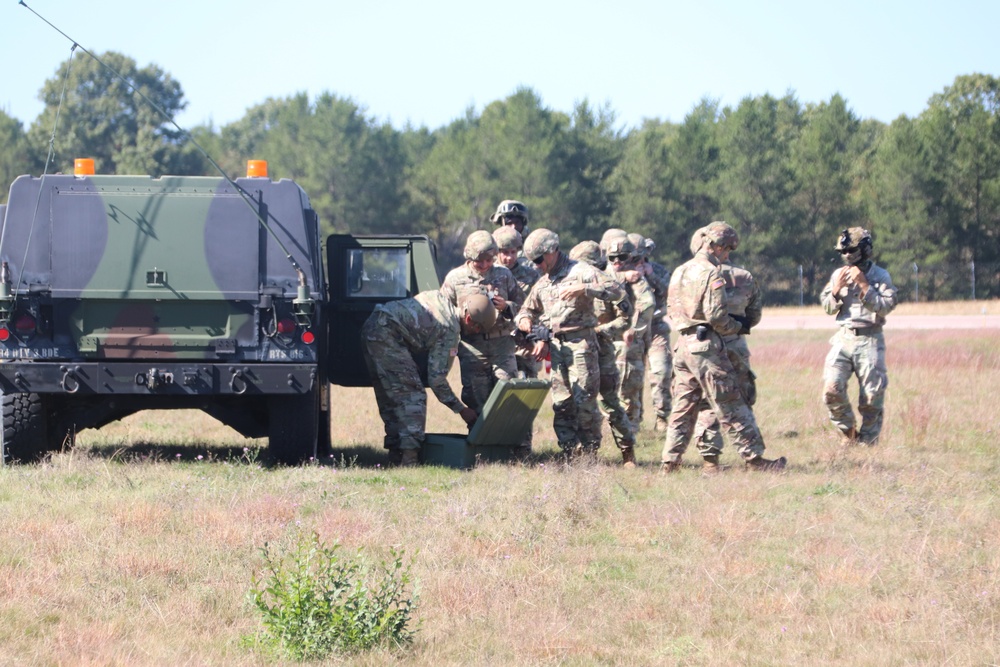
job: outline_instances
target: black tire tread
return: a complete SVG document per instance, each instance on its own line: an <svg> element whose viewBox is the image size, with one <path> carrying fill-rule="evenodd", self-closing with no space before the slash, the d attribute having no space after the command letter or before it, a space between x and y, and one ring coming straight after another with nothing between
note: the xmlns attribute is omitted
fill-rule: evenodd
<svg viewBox="0 0 1000 667"><path fill-rule="evenodd" d="M317 455L320 416L318 394L315 390L302 395L285 395L273 396L268 399L269 425L269 437L268 452L271 462L280 465L299 465L314 460Z"/></svg>
<svg viewBox="0 0 1000 667"><path fill-rule="evenodd" d="M0 456L4 464L17 463L32 463L40 460L49 452L48 423L48 408L42 395L31 393L2 394L2 410L3 426L0 438Z"/></svg>

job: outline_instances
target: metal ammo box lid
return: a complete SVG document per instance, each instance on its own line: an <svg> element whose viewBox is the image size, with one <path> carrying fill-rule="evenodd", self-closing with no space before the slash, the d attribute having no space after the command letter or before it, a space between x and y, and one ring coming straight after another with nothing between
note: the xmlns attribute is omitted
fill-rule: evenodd
<svg viewBox="0 0 1000 667"><path fill-rule="evenodd" d="M549 390L549 381L540 379L500 380L493 390L484 408L468 435L427 433L421 452L424 463L444 465L459 468L473 467L477 461L496 461L509 460L528 432Z"/></svg>

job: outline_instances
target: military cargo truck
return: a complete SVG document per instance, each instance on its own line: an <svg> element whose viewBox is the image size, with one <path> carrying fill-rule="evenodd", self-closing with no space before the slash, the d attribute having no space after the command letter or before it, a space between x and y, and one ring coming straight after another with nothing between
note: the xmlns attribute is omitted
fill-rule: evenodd
<svg viewBox="0 0 1000 667"><path fill-rule="evenodd" d="M243 179L83 175L20 176L12 184L0 231L0 383L3 423L0 447L4 461L33 461L71 444L79 429L97 428L140 410L199 408L247 437L268 437L270 459L291 465L319 455L328 443L330 418L329 381L356 387L370 384L361 355L359 328L376 304L438 287L432 247L426 237L331 236L322 252L319 222L303 189L291 180L254 176Z"/></svg>

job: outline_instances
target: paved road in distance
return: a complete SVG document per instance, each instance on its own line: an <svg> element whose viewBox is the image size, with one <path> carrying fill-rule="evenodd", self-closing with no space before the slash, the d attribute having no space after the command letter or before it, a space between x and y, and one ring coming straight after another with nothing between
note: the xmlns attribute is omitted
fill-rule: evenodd
<svg viewBox="0 0 1000 667"><path fill-rule="evenodd" d="M890 314L887 318L886 329L1000 329L1000 315L898 315ZM774 330L822 329L834 331L836 326L833 316L798 315L783 315L769 316L765 315L755 329Z"/></svg>

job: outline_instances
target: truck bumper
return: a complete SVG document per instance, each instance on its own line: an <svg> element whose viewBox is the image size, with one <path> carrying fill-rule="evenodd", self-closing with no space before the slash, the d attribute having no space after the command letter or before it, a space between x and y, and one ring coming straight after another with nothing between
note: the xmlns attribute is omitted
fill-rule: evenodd
<svg viewBox="0 0 1000 667"><path fill-rule="evenodd" d="M231 363L221 364L187 363L89 362L56 362L0 363L0 389L5 393L37 393L135 395L233 395L302 394L311 391L318 383L319 373L318 364Z"/></svg>

